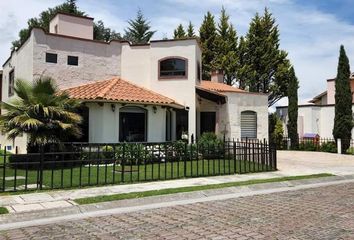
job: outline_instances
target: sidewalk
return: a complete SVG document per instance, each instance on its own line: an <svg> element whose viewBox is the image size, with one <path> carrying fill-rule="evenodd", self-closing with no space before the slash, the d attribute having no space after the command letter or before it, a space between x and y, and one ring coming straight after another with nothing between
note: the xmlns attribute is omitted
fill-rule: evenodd
<svg viewBox="0 0 354 240"><path fill-rule="evenodd" d="M44 230L52 223L54 227L58 224L70 221L77 223L81 220L88 219L87 221L93 221L87 218L97 219L99 217L112 216L117 216L122 214L135 212L136 216L145 216L139 214L140 211L158 209L162 210L168 208L178 206L190 206L195 203L218 202L225 200L258 195L276 194L277 193L334 186L341 186L346 185L350 188L354 183L354 175L348 176L336 176L310 179L296 180L281 182L267 183L244 186L222 188L191 192L173 194L115 201L61 208L59 212L58 209L50 209L27 212L21 212L3 215L0 215L0 231L4 230L44 225ZM298 196L299 192L294 195Z"/></svg>
<svg viewBox="0 0 354 240"><path fill-rule="evenodd" d="M243 174L209 177L196 178L173 180L144 183L98 187L68 190L53 191L15 195L10 195L0 196L0 206L6 207L11 213L53 209L70 207L77 205L71 200L79 198L118 194L122 193L137 192L170 188L175 188L216 184L231 182L235 182L259 179L267 179L288 176L294 176L315 174L322 173L331 173L340 176L354 174L354 156L331 154L327 153L290 151L278 151L278 167L279 171L271 172Z"/></svg>

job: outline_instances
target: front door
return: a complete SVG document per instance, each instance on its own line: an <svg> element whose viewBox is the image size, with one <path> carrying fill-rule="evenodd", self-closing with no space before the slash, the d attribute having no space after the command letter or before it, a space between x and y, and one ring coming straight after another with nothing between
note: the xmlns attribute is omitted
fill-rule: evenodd
<svg viewBox="0 0 354 240"><path fill-rule="evenodd" d="M183 133L188 133L188 111L184 110L177 109L176 112L176 139L179 140L181 139Z"/></svg>
<svg viewBox="0 0 354 240"><path fill-rule="evenodd" d="M202 134L206 132L211 132L215 133L216 119L216 112L201 112L200 115L200 125L201 123L200 129L200 133Z"/></svg>

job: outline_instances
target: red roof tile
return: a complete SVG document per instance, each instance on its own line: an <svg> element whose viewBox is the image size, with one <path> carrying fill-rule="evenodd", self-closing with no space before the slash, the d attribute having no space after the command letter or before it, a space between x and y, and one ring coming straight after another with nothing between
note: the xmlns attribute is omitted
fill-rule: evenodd
<svg viewBox="0 0 354 240"><path fill-rule="evenodd" d="M122 102L140 103L149 104L172 105L176 107L184 107L172 99L159 94L152 91L129 82L118 77L113 78L105 81L100 81L71 88L64 90L72 98L83 100L102 100Z"/></svg>
<svg viewBox="0 0 354 240"><path fill-rule="evenodd" d="M227 84L203 80L202 82L201 80L201 87L210 90L220 92L247 92L238 88L227 85Z"/></svg>

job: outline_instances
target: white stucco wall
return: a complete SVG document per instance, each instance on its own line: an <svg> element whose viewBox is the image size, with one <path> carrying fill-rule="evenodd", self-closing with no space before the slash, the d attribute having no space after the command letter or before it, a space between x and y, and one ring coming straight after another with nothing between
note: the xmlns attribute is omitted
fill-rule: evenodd
<svg viewBox="0 0 354 240"><path fill-rule="evenodd" d="M33 75L36 77L43 75L53 77L56 81L60 88L66 88L80 85L99 80L104 80L114 76L119 76L121 72L121 43L114 41L109 43L69 38L46 34L40 29L33 29L34 36L33 59ZM46 63L45 58L46 52L58 54L58 63ZM72 66L67 64L67 56L78 56L78 66Z"/></svg>
<svg viewBox="0 0 354 240"><path fill-rule="evenodd" d="M26 81L33 81L33 74L32 76L33 69L33 31L30 37L21 47L18 51L13 52L9 61L4 64L3 68L2 91L2 101L6 102L10 101L10 99L16 96L9 97L8 93L9 83L9 73L14 69L14 75L15 79L22 79ZM22 153L26 152L27 142L27 136L17 137L14 141L7 138L7 135L0 134L0 142L2 150L6 146L12 146L12 152L14 152L16 145L18 148L18 152Z"/></svg>
<svg viewBox="0 0 354 240"><path fill-rule="evenodd" d="M127 43L123 44L122 48L121 77L134 83L148 88L165 96L167 96L175 100L179 103L189 108L189 136L193 135L196 136L196 114L195 89L197 74L197 60L201 61L201 53L197 41L193 39L192 40L176 41L152 41L150 45L136 46L131 46ZM188 59L188 79L170 79L158 80L158 64L160 59L170 57L182 57Z"/></svg>
<svg viewBox="0 0 354 240"><path fill-rule="evenodd" d="M93 19L84 18L71 16L63 14L58 14L50 21L49 32L52 33L56 33L55 30L55 26L57 26L57 34L75 37L89 39L93 40Z"/></svg>
<svg viewBox="0 0 354 240"><path fill-rule="evenodd" d="M220 115L220 126L219 124L220 131L226 130L225 136L232 139L233 138L237 139L241 137L241 112L246 111L253 111L257 113L257 139L268 139L268 96L263 94L239 93L226 93L227 97L227 103L225 108L221 108Z"/></svg>
<svg viewBox="0 0 354 240"><path fill-rule="evenodd" d="M308 106L300 106L298 109L299 121L300 119L302 123L303 131L298 125L298 132L300 136L305 133L314 133L318 134L322 138L333 138L332 132L334 125L335 105L320 106L316 106L310 105ZM287 113L287 108L282 108L284 113L286 113L284 117L285 117L283 123L285 127L288 118ZM352 131L352 136L354 136L354 128ZM280 112L279 109L277 109L278 116ZM354 112L354 105L352 108ZM286 134L286 128L284 128L285 132Z"/></svg>
<svg viewBox="0 0 354 240"><path fill-rule="evenodd" d="M86 103L86 105L89 109L89 142L96 143L115 143L119 141L119 109L124 106L120 104L115 104L116 107L114 113L110 105L115 103L104 103L102 106L97 103ZM166 122L166 109L158 106L155 114L153 110L153 106L133 105L126 105L129 106L136 106L147 110L147 142L158 142L165 141L166 135L165 128Z"/></svg>

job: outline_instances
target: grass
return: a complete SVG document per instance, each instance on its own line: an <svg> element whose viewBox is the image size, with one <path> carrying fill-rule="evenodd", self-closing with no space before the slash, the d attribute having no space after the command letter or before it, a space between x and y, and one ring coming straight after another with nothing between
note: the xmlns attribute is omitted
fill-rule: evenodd
<svg viewBox="0 0 354 240"><path fill-rule="evenodd" d="M246 161L222 159L217 160L197 160L192 161L166 162L134 166L125 166L123 175L123 167L118 165L114 167L112 166L101 165L101 168L94 164L89 167L76 167L63 169L47 170L43 170L43 189L73 188L78 187L125 183L174 179L189 177L208 176L266 171L271 169L265 165ZM40 171L34 170L18 170L7 167L5 172L7 177L16 176L16 180L5 180L5 186L6 190L22 190L24 185L36 185L40 175ZM0 169L0 188L2 185L3 169ZM20 176L25 179L19 179Z"/></svg>
<svg viewBox="0 0 354 240"><path fill-rule="evenodd" d="M335 176L327 173L323 173L319 174L297 176L281 177L277 178L252 180L237 182L233 182L217 184L206 185L200 186L196 186L177 188L172 188L159 190L155 190L140 192L136 192L119 194L103 196L92 197L75 199L74 201L80 205L111 201L139 198L162 195L185 192L189 192L205 190L216 189L228 187L232 187L249 185L265 183L278 182L307 179L324 177Z"/></svg>
<svg viewBox="0 0 354 240"><path fill-rule="evenodd" d="M0 216L1 214L5 214L9 213L7 209L8 208L2 207L0 207Z"/></svg>

